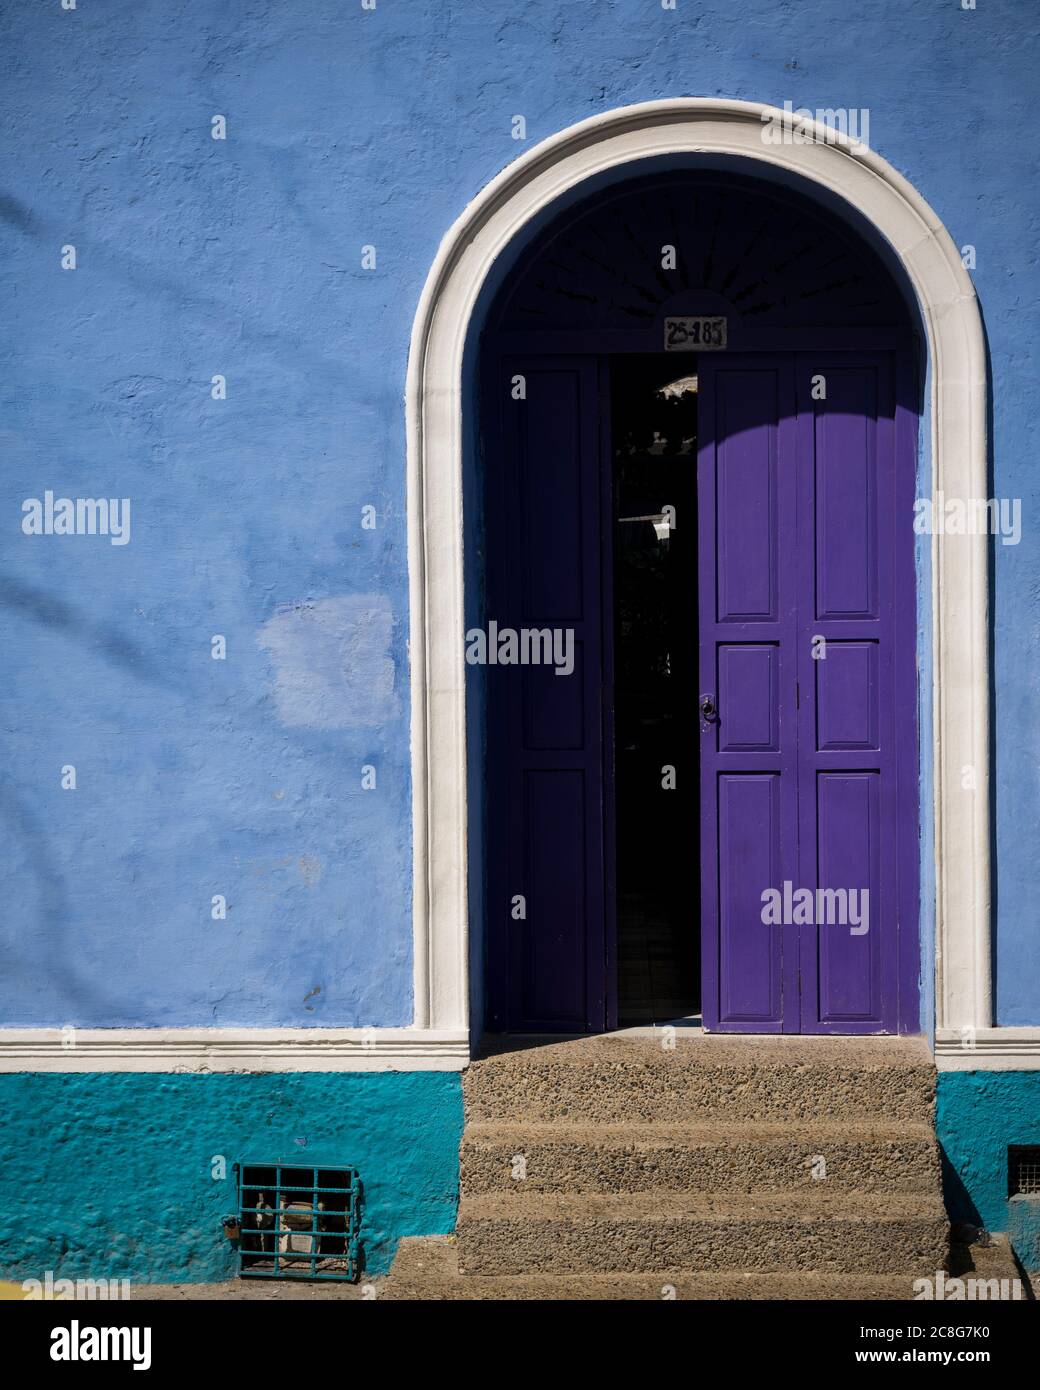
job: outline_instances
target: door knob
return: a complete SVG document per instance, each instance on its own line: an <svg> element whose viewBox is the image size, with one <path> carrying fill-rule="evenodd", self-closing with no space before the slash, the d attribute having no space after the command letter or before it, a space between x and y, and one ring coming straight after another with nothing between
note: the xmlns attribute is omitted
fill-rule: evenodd
<svg viewBox="0 0 1040 1390"><path fill-rule="evenodd" d="M710 722L714 721L717 716L717 708L713 696L709 695L702 695L700 703L700 709L702 716L706 721Z"/></svg>

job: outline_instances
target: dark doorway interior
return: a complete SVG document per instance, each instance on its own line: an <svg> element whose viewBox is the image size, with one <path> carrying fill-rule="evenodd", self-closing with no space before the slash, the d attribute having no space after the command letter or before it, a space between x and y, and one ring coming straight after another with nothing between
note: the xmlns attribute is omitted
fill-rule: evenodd
<svg viewBox="0 0 1040 1390"><path fill-rule="evenodd" d="M614 735L618 991L618 1021L622 1026L666 1021L699 1013L700 1001L697 655L697 364L695 354L620 355L611 359L611 394L614 522Z"/></svg>

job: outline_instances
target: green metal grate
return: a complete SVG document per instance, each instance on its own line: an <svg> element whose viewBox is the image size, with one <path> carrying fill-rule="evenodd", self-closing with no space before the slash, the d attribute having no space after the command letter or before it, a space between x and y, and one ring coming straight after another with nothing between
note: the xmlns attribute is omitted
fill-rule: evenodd
<svg viewBox="0 0 1040 1390"><path fill-rule="evenodd" d="M1040 1145L1016 1146L1008 1147L1009 1196L1023 1196L1040 1197Z"/></svg>
<svg viewBox="0 0 1040 1390"><path fill-rule="evenodd" d="M361 1186L359 1172L351 1167L302 1167L298 1165L243 1163L238 1166L239 1275L243 1277L354 1281L359 1273L359 1213Z"/></svg>

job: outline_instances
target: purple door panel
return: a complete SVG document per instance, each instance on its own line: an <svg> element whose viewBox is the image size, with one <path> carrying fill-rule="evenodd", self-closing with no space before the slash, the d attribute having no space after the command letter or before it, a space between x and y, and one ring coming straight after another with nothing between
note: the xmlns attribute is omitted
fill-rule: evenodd
<svg viewBox="0 0 1040 1390"><path fill-rule="evenodd" d="M900 979L901 937L917 937L916 691L896 676L913 670L915 645L915 599L912 567L898 568L914 552L911 522L915 457L896 447L896 354L831 354L800 354L796 359L799 418L799 486L798 665L803 698L799 712L799 881L831 892L815 922L800 926L801 1031L849 1033L894 1032L910 1026L917 977ZM812 382L825 381L826 399L813 399ZM848 923L840 921L842 902L835 894L848 893Z"/></svg>
<svg viewBox="0 0 1040 1390"><path fill-rule="evenodd" d="M914 431L895 409L896 354L832 354L701 358L699 383L700 677L710 716L701 713L703 1013L706 1027L723 1031L892 1032L916 1028L917 838L913 553L910 519L914 484Z"/></svg>
<svg viewBox="0 0 1040 1390"><path fill-rule="evenodd" d="M698 463L700 690L718 711L701 716L702 1009L706 1028L741 1032L797 1031L797 959L795 929L763 922L763 891L795 878L797 857L796 597L790 543L796 527L794 372L791 358L702 358L699 367L699 446Z"/></svg>
<svg viewBox="0 0 1040 1390"><path fill-rule="evenodd" d="M486 492L487 618L504 630L570 635L574 670L562 675L549 663L487 667L488 773L488 1023L494 1031L582 1032L606 1027L606 924L612 907L607 894L602 695L604 660L602 593L605 537L610 538L609 518L602 517L598 362L594 359L533 357L503 361L487 400L489 449ZM525 399L514 399L513 381L523 376Z"/></svg>

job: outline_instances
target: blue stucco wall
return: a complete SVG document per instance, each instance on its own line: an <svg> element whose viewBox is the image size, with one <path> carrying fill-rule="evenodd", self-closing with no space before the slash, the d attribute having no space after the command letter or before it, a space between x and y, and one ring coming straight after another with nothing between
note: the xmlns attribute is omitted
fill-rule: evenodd
<svg viewBox="0 0 1040 1390"><path fill-rule="evenodd" d="M920 189L961 245L971 242L992 355L994 492L1023 498L1023 543L994 552L996 642L997 986L1000 1023L1040 1024L1040 938L1033 928L1040 860L1022 829L1040 820L1040 651L1035 392L1031 349L1040 328L1040 266L1035 255L1036 142L1007 136L1033 127L1038 13L1032 0L962 10L956 0L776 5L773 0L582 3L389 0L284 5L147 0L121 6L14 1L0 13L0 113L7 136L0 211L7 308L0 352L0 531L5 679L0 688L3 800L0 1020L21 1025L397 1025L411 1020L410 831L403 386L410 322L440 237L484 183L537 140L594 112L676 93L870 109L870 142ZM131 498L131 542L21 535L22 501L43 494ZM227 637L227 661L210 659L212 635ZM510 138L513 115L526 116L527 143ZM227 896L227 920L210 918L212 895ZM210 399L213 375L227 377L227 400ZM77 790L60 790L65 764L76 765ZM215 114L227 117L227 140L210 139ZM62 246L76 246L77 269L61 269ZM377 789L362 791L362 766L377 768ZM376 270L362 269L362 246L377 247ZM362 507L375 507L377 529L361 529Z"/></svg>
<svg viewBox="0 0 1040 1390"><path fill-rule="evenodd" d="M8 1119L0 1139L0 1273L13 1278L69 1277L128 1278L137 1282L205 1282L232 1276L235 1251L221 1230L221 1218L237 1209L234 1161L283 1160L297 1165L354 1164L363 1183L362 1240L365 1273L385 1273L401 1235L448 1233L454 1229L458 1187L458 1147L462 1122L461 1089L457 1073L294 1074L290 1075L8 1075L0 1077L0 1110ZM227 1177L218 1181L212 1176L217 1156L227 1159Z"/></svg>
<svg viewBox="0 0 1040 1390"><path fill-rule="evenodd" d="M938 1077L936 1119L937 1135L943 1155L945 1200L952 1220L984 1226L987 1230L1007 1233L1024 1268L1040 1272L1040 1196L1008 1198L1008 1167L1007 1150L1009 1145L1040 1145L1040 1072L941 1072Z"/></svg>

